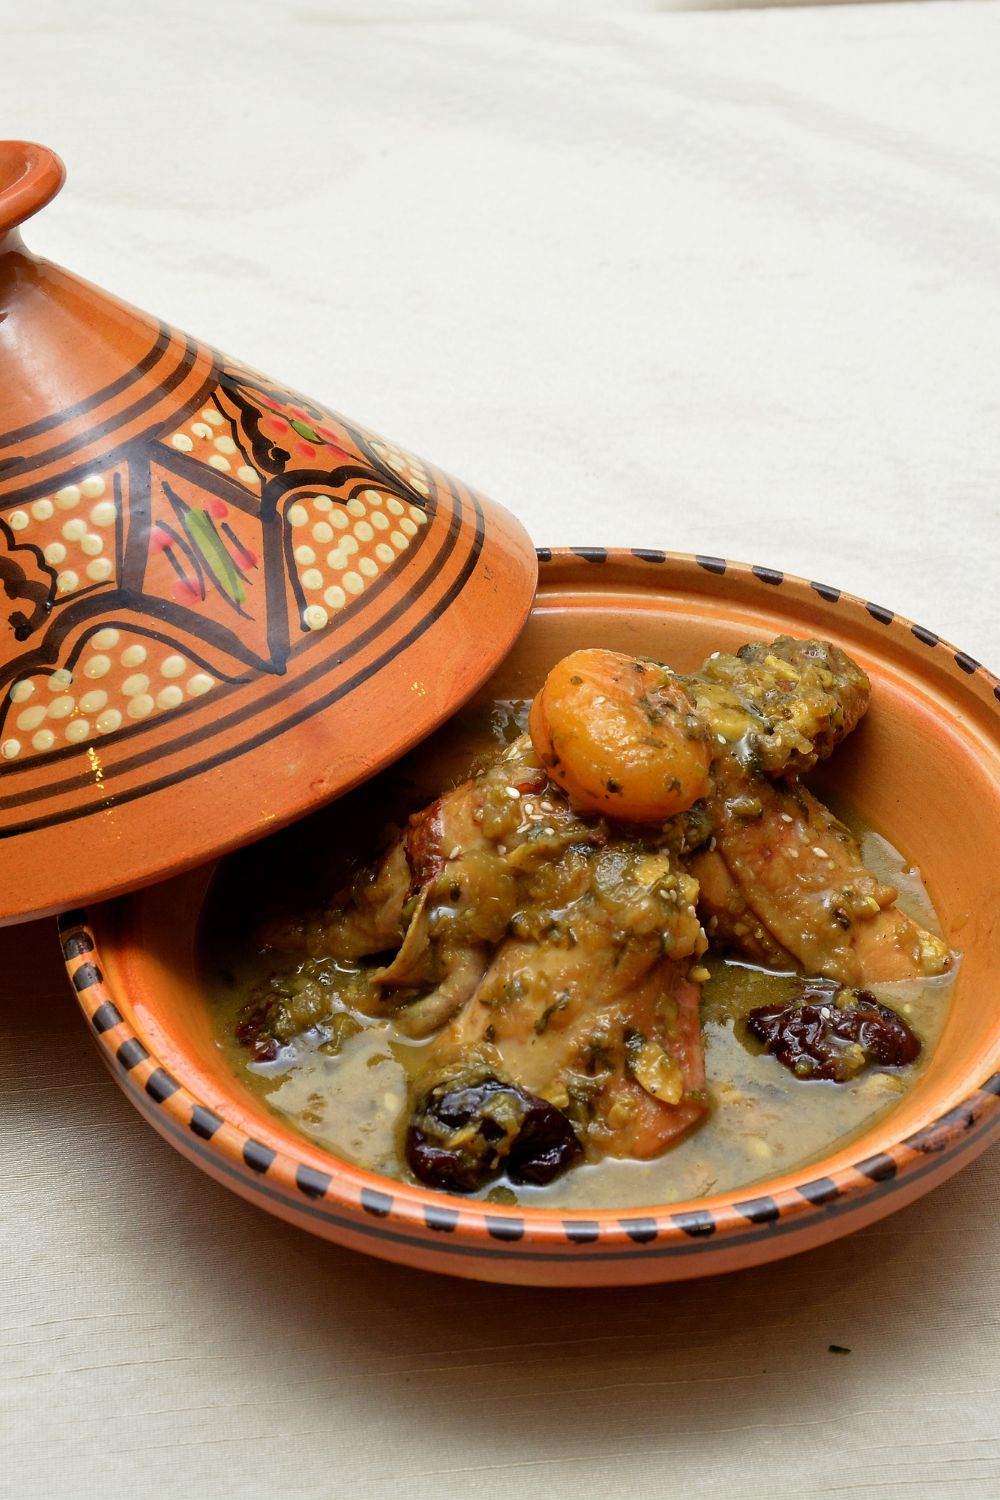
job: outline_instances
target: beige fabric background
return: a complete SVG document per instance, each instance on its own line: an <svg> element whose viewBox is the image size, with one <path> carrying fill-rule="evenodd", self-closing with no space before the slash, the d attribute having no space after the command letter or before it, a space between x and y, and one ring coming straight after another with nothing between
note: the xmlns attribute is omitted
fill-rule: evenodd
<svg viewBox="0 0 1000 1500"><path fill-rule="evenodd" d="M676 13L649 3L320 3L38 4L4 13L2 130L50 142L68 158L70 185L29 235L33 246L437 459L519 511L540 543L624 543L718 552L828 579L912 616L991 664L1000 662L995 580L1000 529L1000 3ZM988 1156L926 1201L845 1243L771 1268L700 1285L626 1292L528 1292L433 1279L335 1250L265 1218L193 1171L139 1121L103 1071L66 992L49 926L0 934L0 1494L19 1500L84 1496L294 1500L516 1500L645 1494L771 1500L816 1494L865 1500L1000 1496L998 1158Z"/></svg>

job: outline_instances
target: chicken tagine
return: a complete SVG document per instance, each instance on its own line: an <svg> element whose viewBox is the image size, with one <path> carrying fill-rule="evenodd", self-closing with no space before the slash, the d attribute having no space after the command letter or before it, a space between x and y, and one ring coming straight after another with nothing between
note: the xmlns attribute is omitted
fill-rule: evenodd
<svg viewBox="0 0 1000 1500"><path fill-rule="evenodd" d="M862 669L830 642L784 638L709 657L698 672L681 676L659 661L598 649L579 650L555 664L532 703L493 713L493 738L469 754L472 772L405 819L376 859L357 868L326 908L271 914L254 933L252 964L217 961L228 1043L275 1106L307 1131L363 1164L448 1191L510 1199L539 1190L541 1202L597 1202L615 1164L626 1172L612 1197L655 1202L757 1177L807 1157L896 1100L935 1039L954 962L915 876L884 842L836 818L802 779L854 729L868 708L871 687ZM674 1177L651 1175L667 1157L679 1159Z"/></svg>

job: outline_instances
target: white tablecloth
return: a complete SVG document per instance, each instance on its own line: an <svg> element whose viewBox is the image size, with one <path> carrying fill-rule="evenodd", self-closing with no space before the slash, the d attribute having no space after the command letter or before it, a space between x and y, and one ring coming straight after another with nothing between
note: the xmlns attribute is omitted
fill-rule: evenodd
<svg viewBox="0 0 1000 1500"><path fill-rule="evenodd" d="M171 5L38 0L3 17L3 131L51 143L70 166L65 193L26 233L33 247L437 460L520 513L538 542L643 545L726 554L827 580L909 615L991 664L1000 662L994 583L1000 527L1000 3L678 13L649 4L181 0ZM368 1263L270 1221L196 1174L140 1123L103 1073L63 986L48 927L0 935L2 1492L17 1500L120 1495L426 1500L660 1494L775 1500L812 1493L856 1499L1000 1495L997 1166L989 1157L927 1201L843 1245L753 1274L671 1291L550 1294L479 1288Z"/></svg>

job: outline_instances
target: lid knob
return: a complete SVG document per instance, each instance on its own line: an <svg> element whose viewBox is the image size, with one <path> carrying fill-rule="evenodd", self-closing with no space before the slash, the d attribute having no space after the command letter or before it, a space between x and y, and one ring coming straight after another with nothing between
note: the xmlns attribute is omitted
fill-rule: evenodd
<svg viewBox="0 0 1000 1500"><path fill-rule="evenodd" d="M65 169L59 157L49 149L34 143L18 141L0 141L0 243L14 229L45 206L59 190L65 178Z"/></svg>

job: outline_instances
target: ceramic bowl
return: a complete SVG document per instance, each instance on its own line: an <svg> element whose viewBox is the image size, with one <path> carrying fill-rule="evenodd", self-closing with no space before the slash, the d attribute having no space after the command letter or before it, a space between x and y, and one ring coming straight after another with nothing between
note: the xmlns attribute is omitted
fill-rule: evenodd
<svg viewBox="0 0 1000 1500"><path fill-rule="evenodd" d="M875 684L872 709L861 727L835 758L832 778L842 793L920 867L950 943L963 954L949 1016L933 1060L897 1108L849 1145L804 1168L734 1193L628 1210L578 1212L500 1207L398 1183L345 1164L297 1135L239 1082L215 1044L196 961L196 928L213 872L206 866L112 904L62 919L63 946L75 991L109 1067L127 1096L164 1137L202 1170L269 1211L327 1239L395 1261L463 1276L526 1284L600 1285L665 1281L748 1267L831 1241L910 1203L974 1158L1000 1129L1000 943L995 872L1000 866L1000 685L977 662L883 607L765 568L646 551L635 553L585 550L540 554L540 591L527 627L490 686L500 695L529 695L553 660L586 644L644 652L691 670L709 650L783 632L831 638L861 661Z"/></svg>

